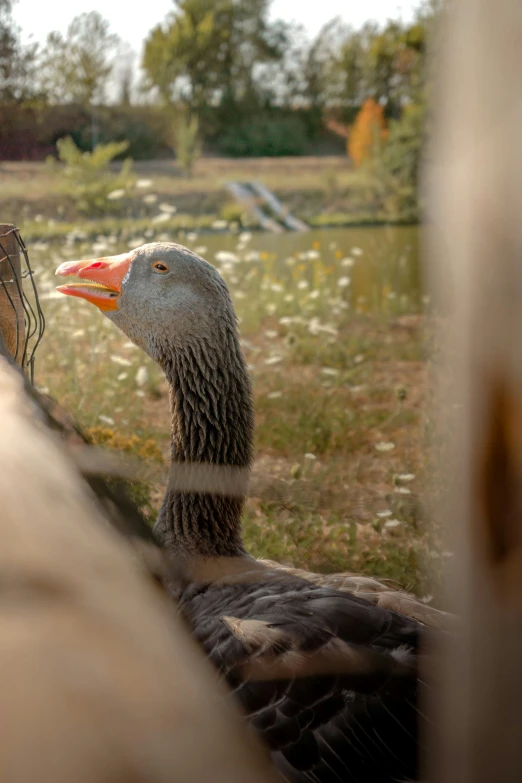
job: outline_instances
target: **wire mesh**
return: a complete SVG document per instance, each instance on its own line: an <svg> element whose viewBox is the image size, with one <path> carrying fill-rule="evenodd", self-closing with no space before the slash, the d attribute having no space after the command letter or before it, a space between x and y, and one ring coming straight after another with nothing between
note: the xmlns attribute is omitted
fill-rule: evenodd
<svg viewBox="0 0 522 783"><path fill-rule="evenodd" d="M32 383L34 379L34 369L35 353L44 333L45 321L34 278L34 271L31 266L27 249L18 229L13 226L0 234L0 295L2 291L8 304L7 317L12 309L12 322L15 327L14 354L12 358L27 371ZM30 281L29 296L24 290L23 279ZM20 270L18 264L13 256L20 256ZM24 327L23 334L21 334L22 315ZM13 247L17 248L15 253L8 249Z"/></svg>

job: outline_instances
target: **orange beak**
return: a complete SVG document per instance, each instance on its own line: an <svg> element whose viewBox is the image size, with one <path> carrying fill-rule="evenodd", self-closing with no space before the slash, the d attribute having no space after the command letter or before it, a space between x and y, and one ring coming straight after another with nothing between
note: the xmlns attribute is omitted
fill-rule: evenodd
<svg viewBox="0 0 522 783"><path fill-rule="evenodd" d="M75 276L91 282L83 283L74 283L58 286L57 290L66 295L80 297L95 305L104 312L118 310L117 300L121 294L123 281L129 270L132 259L132 253L126 253L120 255L92 260L65 262L58 267L55 274L62 276Z"/></svg>

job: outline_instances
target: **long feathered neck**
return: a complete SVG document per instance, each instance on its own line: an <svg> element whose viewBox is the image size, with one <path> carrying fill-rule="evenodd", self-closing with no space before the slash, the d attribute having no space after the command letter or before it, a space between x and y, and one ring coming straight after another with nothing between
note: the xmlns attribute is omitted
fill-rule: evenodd
<svg viewBox="0 0 522 783"><path fill-rule="evenodd" d="M174 556L198 556L205 557L244 555L241 533L241 518L245 500L245 481L252 461L254 424L252 395L250 381L239 343L235 323L221 320L212 336L188 341L183 347L163 354L160 361L169 382L172 419L172 453L171 486L167 490L154 531ZM187 475L187 467L189 475L212 480L217 491L202 492L182 491L176 488L176 474ZM191 467L194 463L212 467L196 470Z"/></svg>

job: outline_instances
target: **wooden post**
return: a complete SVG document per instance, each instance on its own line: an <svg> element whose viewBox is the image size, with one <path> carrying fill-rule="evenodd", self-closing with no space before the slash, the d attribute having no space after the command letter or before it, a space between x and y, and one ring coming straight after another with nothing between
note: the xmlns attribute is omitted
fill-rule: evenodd
<svg viewBox="0 0 522 783"><path fill-rule="evenodd" d="M0 224L0 330L9 354L20 364L22 363L25 334L24 314L20 292L22 286L20 247L17 240L17 229L11 224Z"/></svg>
<svg viewBox="0 0 522 783"><path fill-rule="evenodd" d="M522 147L522 102L520 98L520 75L522 71L522 2L516 0L453 0L446 11L437 59L440 70L436 108L436 130L427 178L429 201L428 219L430 238L428 271L439 300L451 289L453 323L448 332L447 363L457 391L442 411L446 422L455 402L460 404L449 508L446 514L448 548L454 551L447 583L449 607L463 619L460 631L443 645L440 665L444 683L434 707L442 736L432 736L433 758L426 778L433 783L519 783L522 779Z"/></svg>

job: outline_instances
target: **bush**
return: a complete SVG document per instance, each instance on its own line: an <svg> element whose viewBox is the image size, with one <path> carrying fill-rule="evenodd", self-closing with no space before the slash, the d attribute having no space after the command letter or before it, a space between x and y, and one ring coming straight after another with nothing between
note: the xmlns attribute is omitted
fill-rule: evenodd
<svg viewBox="0 0 522 783"><path fill-rule="evenodd" d="M57 141L58 156L63 165L59 165L52 156L48 158L48 166L63 179L63 190L72 200L79 211L89 216L121 211L120 199L125 195L126 191L134 185L135 179L132 173L132 159L126 159L122 164L119 172L115 173L110 169L110 162L128 149L128 141L97 145L92 152L83 152L76 145L70 136Z"/></svg>
<svg viewBox="0 0 522 783"><path fill-rule="evenodd" d="M221 135L218 141L220 150L223 154L235 157L261 157L294 156L306 154L308 144L308 140L304 123L299 117L263 114L244 120Z"/></svg>
<svg viewBox="0 0 522 783"><path fill-rule="evenodd" d="M199 121L196 115L189 117L182 112L175 122L173 146L176 156L178 164L186 176L190 177L194 164L200 155L202 146L199 134Z"/></svg>
<svg viewBox="0 0 522 783"><path fill-rule="evenodd" d="M381 196L384 213L390 220L415 221L420 217L419 192L419 175L425 132L425 109L423 105L413 104L405 108L400 119L390 123L389 135L380 152L368 166L380 184Z"/></svg>
<svg viewBox="0 0 522 783"><path fill-rule="evenodd" d="M348 138L348 152L355 165L359 166L365 161L378 154L380 144L386 137L384 114L384 107L376 102L372 97L365 101L356 117Z"/></svg>

